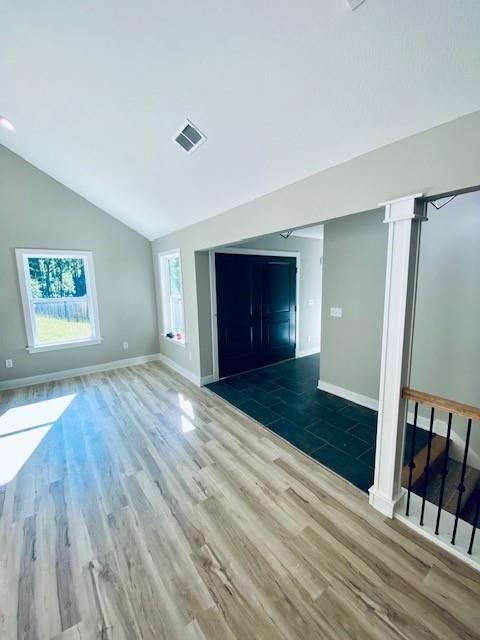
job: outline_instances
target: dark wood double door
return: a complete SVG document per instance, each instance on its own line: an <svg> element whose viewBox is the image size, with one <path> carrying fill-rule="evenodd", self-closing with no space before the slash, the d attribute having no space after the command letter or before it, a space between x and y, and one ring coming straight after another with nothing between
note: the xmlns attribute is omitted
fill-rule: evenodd
<svg viewBox="0 0 480 640"><path fill-rule="evenodd" d="M217 324L218 332L219 376L223 377L283 360L295 357L296 311L296 261L294 257L285 257L216 253Z"/></svg>

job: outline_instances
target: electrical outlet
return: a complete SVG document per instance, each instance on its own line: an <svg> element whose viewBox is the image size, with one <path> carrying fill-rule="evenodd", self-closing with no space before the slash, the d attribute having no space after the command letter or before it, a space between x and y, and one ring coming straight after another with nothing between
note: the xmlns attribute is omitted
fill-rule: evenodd
<svg viewBox="0 0 480 640"><path fill-rule="evenodd" d="M129 347L129 343L127 342L123 342L123 349L128 349Z"/></svg>
<svg viewBox="0 0 480 640"><path fill-rule="evenodd" d="M11 359L6 359L5 362L5 367L8 368L12 368L13 366L13 360Z"/></svg>
<svg viewBox="0 0 480 640"><path fill-rule="evenodd" d="M190 352L189 351L188 356L188 357L191 362L192 358L192 353Z"/></svg>
<svg viewBox="0 0 480 640"><path fill-rule="evenodd" d="M343 313L343 309L341 308L330 307L330 316L333 317L341 318Z"/></svg>
<svg viewBox="0 0 480 640"><path fill-rule="evenodd" d="M307 342L310 343L311 342L311 338L310 334L307 338Z"/></svg>

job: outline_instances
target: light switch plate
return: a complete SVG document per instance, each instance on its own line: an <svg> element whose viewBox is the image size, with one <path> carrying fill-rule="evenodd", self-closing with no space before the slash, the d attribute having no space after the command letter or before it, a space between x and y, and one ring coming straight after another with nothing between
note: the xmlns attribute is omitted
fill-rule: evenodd
<svg viewBox="0 0 480 640"><path fill-rule="evenodd" d="M341 308L331 307L330 309L330 313L331 317L334 317L341 318L343 313L343 309Z"/></svg>

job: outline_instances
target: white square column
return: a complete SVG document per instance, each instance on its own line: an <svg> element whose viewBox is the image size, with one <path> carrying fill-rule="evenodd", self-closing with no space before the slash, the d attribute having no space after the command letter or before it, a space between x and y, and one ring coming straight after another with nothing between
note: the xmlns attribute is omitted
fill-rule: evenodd
<svg viewBox="0 0 480 640"><path fill-rule="evenodd" d="M386 276L378 419L377 428L374 485L369 489L369 500L371 505L388 517L393 517L396 505L403 496L401 485L407 412L407 403L402 398L402 390L409 382L416 286L421 223L426 220L425 213L426 209L424 201L420 200L422 193L379 204L385 207L385 223L389 225Z"/></svg>

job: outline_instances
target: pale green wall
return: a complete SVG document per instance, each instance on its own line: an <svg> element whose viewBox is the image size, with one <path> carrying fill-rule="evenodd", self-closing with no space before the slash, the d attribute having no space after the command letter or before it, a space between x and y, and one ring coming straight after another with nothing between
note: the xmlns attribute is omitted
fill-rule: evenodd
<svg viewBox="0 0 480 640"><path fill-rule="evenodd" d="M420 390L476 406L480 406L480 191L459 196L440 210L436 210L432 205L428 205L428 221L422 225L415 324L412 357L411 386ZM457 418L454 422L453 456L461 460L466 432L466 419ZM477 421L472 428L469 464L480 469L480 425ZM446 420L445 414L439 414L440 419Z"/></svg>
<svg viewBox="0 0 480 640"><path fill-rule="evenodd" d="M201 376L209 376L213 374L212 330L211 309L210 272L210 259L208 250L195 253L197 293L199 332L200 352Z"/></svg>
<svg viewBox="0 0 480 640"><path fill-rule="evenodd" d="M378 400L380 367L388 228L383 223L383 209L326 222L324 229L324 258L322 314L322 352L320 372L320 380ZM344 310L341 318L331 317L330 307L340 307Z"/></svg>
<svg viewBox="0 0 480 640"><path fill-rule="evenodd" d="M150 242L0 145L0 381L25 377L98 364L158 352L158 340L153 273ZM25 348L27 343L14 253L15 247L84 250L93 250L101 333L104 341L99 345L28 354ZM14 359L14 367L6 370L4 361L8 358ZM123 350L123 341L129 342L129 350Z"/></svg>
<svg viewBox="0 0 480 640"><path fill-rule="evenodd" d="M194 251L235 243L277 231L316 223L376 208L379 202L418 192L430 195L473 186L479 182L478 161L480 154L480 111L392 144L312 176L224 213L159 239L153 242L154 265L157 272L157 252L177 248L182 249L187 347L182 349L162 341L161 351L196 375L200 375L200 349Z"/></svg>
<svg viewBox="0 0 480 640"><path fill-rule="evenodd" d="M438 211L430 204L427 209L428 221L422 225L411 378L412 386L426 392L449 397L461 402L480 406L480 191L461 195Z"/></svg>
<svg viewBox="0 0 480 640"><path fill-rule="evenodd" d="M480 191L461 195L440 210L428 205L428 221L422 224L411 375L411 387L480 407ZM383 210L378 210L325 223L322 336L322 356L321 379L378 400L388 225L382 224ZM332 318L329 314L331 306L343 308L343 318Z"/></svg>
<svg viewBox="0 0 480 640"><path fill-rule="evenodd" d="M428 221L422 224L410 386L418 390L480 407L480 191L460 195L440 210L428 205ZM382 224L383 210L343 218L325 224L324 255L321 380L378 401L388 226ZM455 419L452 456L462 458L467 420ZM476 424L472 431L469 464L480 468L480 425ZM333 318L328 314L332 306L343 307L343 318ZM427 419L430 409L421 406L420 415ZM446 421L446 414L436 414L440 420Z"/></svg>

